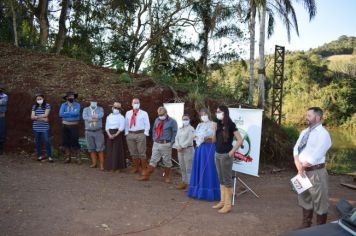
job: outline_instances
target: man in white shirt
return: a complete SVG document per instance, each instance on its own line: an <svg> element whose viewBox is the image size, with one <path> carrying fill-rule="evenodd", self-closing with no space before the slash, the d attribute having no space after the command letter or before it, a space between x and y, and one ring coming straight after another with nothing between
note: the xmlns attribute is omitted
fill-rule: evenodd
<svg viewBox="0 0 356 236"><path fill-rule="evenodd" d="M321 122L323 114L322 108L316 107L312 107L308 109L306 116L306 122L308 123L309 127L301 132L293 151L295 165L298 171L298 174L303 177L307 176L312 183L312 187L298 196L298 202L303 210L303 221L302 226L303 228L310 227L312 223L313 212L315 212L317 216L316 223L318 225L326 223L329 204L328 199L328 174L325 168L325 156L332 144L330 136L327 130L323 127Z"/></svg>
<svg viewBox="0 0 356 236"><path fill-rule="evenodd" d="M129 151L133 161L133 173L138 173L139 169L140 161L141 163L141 167L144 171L147 167L146 150L146 136L149 136L150 124L148 115L146 111L140 109L140 102L138 98L134 98L132 101L132 105L133 109L126 112L125 119L125 131L126 139Z"/></svg>

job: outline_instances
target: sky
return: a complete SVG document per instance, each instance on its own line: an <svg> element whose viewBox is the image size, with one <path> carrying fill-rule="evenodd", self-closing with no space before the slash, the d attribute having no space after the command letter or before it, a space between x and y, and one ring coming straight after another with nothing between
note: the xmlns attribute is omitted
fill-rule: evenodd
<svg viewBox="0 0 356 236"><path fill-rule="evenodd" d="M291 36L291 40L289 43L288 40L287 33L281 21L277 20L274 35L266 41L265 50L267 54L273 53L275 45L285 46L287 51L302 50L306 50L317 47L334 40L343 35L352 36L356 36L356 0L316 0L317 8L317 14L310 22L307 12L301 3L295 3L295 6L299 29L299 38L296 34L294 28ZM256 56L258 55L258 44L256 44L257 53Z"/></svg>

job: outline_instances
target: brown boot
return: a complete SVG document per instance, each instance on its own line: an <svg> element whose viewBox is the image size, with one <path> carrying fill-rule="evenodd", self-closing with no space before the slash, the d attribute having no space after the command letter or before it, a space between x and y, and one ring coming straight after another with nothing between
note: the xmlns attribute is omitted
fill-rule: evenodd
<svg viewBox="0 0 356 236"><path fill-rule="evenodd" d="M164 170L165 183L171 183L170 175L171 171L171 168L170 167L166 167Z"/></svg>
<svg viewBox="0 0 356 236"><path fill-rule="evenodd" d="M225 192L224 190L225 194L225 198L224 198L225 200L224 207L219 210L218 212L224 214L230 212L232 208L231 202L232 198L231 200L232 194L232 188L228 188L224 186Z"/></svg>
<svg viewBox="0 0 356 236"><path fill-rule="evenodd" d="M150 177L150 176L154 171L155 167L154 167L150 165L148 165L146 169L143 171L142 172L142 176L136 178L137 180L142 181L148 181Z"/></svg>
<svg viewBox="0 0 356 236"><path fill-rule="evenodd" d="M97 166L97 153L95 152L90 152L90 156L92 163L90 166L90 168L96 168Z"/></svg>
<svg viewBox="0 0 356 236"><path fill-rule="evenodd" d="M307 228L311 227L312 223L313 214L313 210L308 210L303 208L302 215L303 213L303 219L301 227L298 228L300 229Z"/></svg>
<svg viewBox="0 0 356 236"><path fill-rule="evenodd" d="M220 209L224 207L225 203L225 187L222 185L220 185L221 198L220 202L212 207L212 208L216 209Z"/></svg>
<svg viewBox="0 0 356 236"><path fill-rule="evenodd" d="M104 169L104 152L98 152L99 159L100 163L100 170L103 171Z"/></svg>
<svg viewBox="0 0 356 236"><path fill-rule="evenodd" d="M321 215L317 214L316 223L318 225L326 224L327 220L327 214L323 214Z"/></svg>
<svg viewBox="0 0 356 236"><path fill-rule="evenodd" d="M179 183L176 187L176 189L181 190L185 190L187 188L187 184L183 182Z"/></svg>
<svg viewBox="0 0 356 236"><path fill-rule="evenodd" d="M139 172L139 168L140 160L139 158L135 158L133 157L132 161L133 159L133 166L132 173L134 173L134 174Z"/></svg>
<svg viewBox="0 0 356 236"><path fill-rule="evenodd" d="M147 159L142 159L140 160L141 162L141 175L143 172L144 171L147 169L148 164Z"/></svg>
<svg viewBox="0 0 356 236"><path fill-rule="evenodd" d="M65 153L66 159L65 157L64 163L70 163L71 161L71 152L69 148L67 148L65 149Z"/></svg>

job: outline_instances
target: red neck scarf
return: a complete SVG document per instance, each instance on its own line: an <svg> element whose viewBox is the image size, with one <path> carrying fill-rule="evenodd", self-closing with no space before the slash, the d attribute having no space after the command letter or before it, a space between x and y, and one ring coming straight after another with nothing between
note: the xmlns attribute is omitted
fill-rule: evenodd
<svg viewBox="0 0 356 236"><path fill-rule="evenodd" d="M168 119L170 117L167 115L165 120L160 120L156 128L155 135L156 133L156 140L160 140L158 139L162 136L163 132L164 121Z"/></svg>
<svg viewBox="0 0 356 236"><path fill-rule="evenodd" d="M133 110L133 112L130 122L130 128L132 128L132 126L136 126L136 120L137 114L139 111L139 109L135 110Z"/></svg>

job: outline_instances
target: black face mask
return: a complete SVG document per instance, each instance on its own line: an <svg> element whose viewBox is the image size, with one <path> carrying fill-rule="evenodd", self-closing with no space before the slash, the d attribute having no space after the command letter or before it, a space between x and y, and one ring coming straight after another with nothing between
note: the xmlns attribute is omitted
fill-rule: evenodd
<svg viewBox="0 0 356 236"><path fill-rule="evenodd" d="M72 98L68 98L67 101L71 103L75 102L74 101L74 99Z"/></svg>

